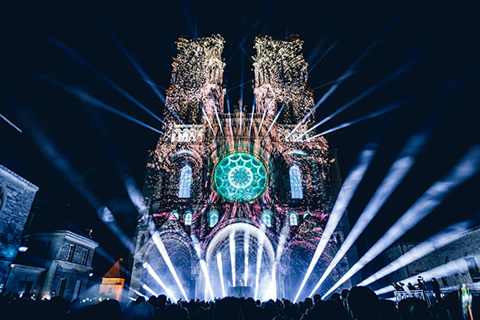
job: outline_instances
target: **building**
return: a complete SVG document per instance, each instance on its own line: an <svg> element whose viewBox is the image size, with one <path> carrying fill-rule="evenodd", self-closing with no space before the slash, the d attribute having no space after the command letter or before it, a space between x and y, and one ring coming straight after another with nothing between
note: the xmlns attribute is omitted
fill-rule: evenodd
<svg viewBox="0 0 480 320"><path fill-rule="evenodd" d="M82 298L85 292L95 250L98 245L95 241L67 230L38 233L27 236L28 250L18 256L17 263L11 264L5 290L20 294L27 293L33 294L37 297L50 298L54 296L61 296L68 300Z"/></svg>
<svg viewBox="0 0 480 320"><path fill-rule="evenodd" d="M38 187L6 168L0 165L0 259L0 292L3 288L9 271L9 265L14 262L22 240L22 235L28 215L36 193L38 191Z"/></svg>
<svg viewBox="0 0 480 320"><path fill-rule="evenodd" d="M341 185L335 153L325 137L313 137L306 126L315 116L306 117L314 105L313 92L307 85L307 64L301 53L303 42L295 38L285 41L265 36L255 38L256 54L253 58L255 103L247 107L241 100L237 106L230 106L223 82L224 63L222 57L224 39L218 35L194 40L180 38L177 42L177 56L173 63L171 83L166 98L164 135L159 138L156 149L149 154L144 190L146 209L140 212L135 241L135 249L130 292L132 298L140 294L168 294L170 298L207 299L229 295L251 296L260 299L280 297L293 298L308 267L320 239ZM302 294L308 295L335 254L349 230L348 219L345 213ZM326 285L333 284L349 267L348 257L344 257L326 281ZM347 281L343 286L348 287L352 284Z"/></svg>
<svg viewBox="0 0 480 320"><path fill-rule="evenodd" d="M480 281L480 248L478 244L480 241L480 229L479 227L459 235L447 237L446 236L435 244L435 250L429 254L423 255L418 259L388 275L382 281L382 285L388 285L396 281L410 282L415 285L417 276L423 276L425 272L431 273L433 269L437 271L435 276L442 289L449 289L456 288L461 284L466 284L478 290L478 285L471 286ZM417 243L400 243L392 246L383 253L384 263L388 264L396 260L418 245ZM432 276L424 279L429 282Z"/></svg>
<svg viewBox="0 0 480 320"><path fill-rule="evenodd" d="M120 262L124 260L120 259L115 264L102 278L102 282L99 289L99 294L101 297L105 297L117 300L117 301L121 301L123 291L125 282L125 279L121 275L121 267Z"/></svg>

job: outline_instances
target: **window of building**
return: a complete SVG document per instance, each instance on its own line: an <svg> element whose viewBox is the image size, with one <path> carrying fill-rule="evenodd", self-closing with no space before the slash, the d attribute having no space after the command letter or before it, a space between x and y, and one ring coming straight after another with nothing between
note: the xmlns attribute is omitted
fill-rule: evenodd
<svg viewBox="0 0 480 320"><path fill-rule="evenodd" d="M310 215L311 217L311 213L308 211L306 211L303 216L304 219L308 216Z"/></svg>
<svg viewBox="0 0 480 320"><path fill-rule="evenodd" d="M65 279L61 279L60 286L59 285L58 295L62 297L64 296L62 295L64 295L67 282L67 279L63 278Z"/></svg>
<svg viewBox="0 0 480 320"><path fill-rule="evenodd" d="M69 262L72 262L75 249L75 245L70 245L67 255L67 259L65 259Z"/></svg>
<svg viewBox="0 0 480 320"><path fill-rule="evenodd" d="M113 292L113 288L108 288L108 292L106 293L111 294Z"/></svg>
<svg viewBox="0 0 480 320"><path fill-rule="evenodd" d="M17 293L20 295L26 293L26 294L30 293L31 290L33 285L33 281L21 280L18 283L17 289Z"/></svg>
<svg viewBox="0 0 480 320"><path fill-rule="evenodd" d="M75 289L74 292L73 299L79 298L80 297L82 282L81 280L77 280L76 283Z"/></svg>
<svg viewBox="0 0 480 320"><path fill-rule="evenodd" d="M271 211L269 210L264 210L262 214L262 220L268 228L272 226L272 217L273 215Z"/></svg>
<svg viewBox="0 0 480 320"><path fill-rule="evenodd" d="M212 228L216 225L219 220L219 214L217 210L211 210L208 215L208 223L210 228Z"/></svg>
<svg viewBox="0 0 480 320"><path fill-rule="evenodd" d="M179 215L177 211L175 210L173 210L170 214L170 219L178 220L179 219Z"/></svg>
<svg viewBox="0 0 480 320"><path fill-rule="evenodd" d="M187 211L184 215L184 222L186 226L190 226L192 223L192 213L191 211Z"/></svg>
<svg viewBox="0 0 480 320"><path fill-rule="evenodd" d="M290 226L297 226L298 224L299 219L298 215L294 210L292 213L291 211L289 218L290 222Z"/></svg>
<svg viewBox="0 0 480 320"><path fill-rule="evenodd" d="M89 252L89 250L84 250L83 256L82 259L82 265L87 265L88 256Z"/></svg>
<svg viewBox="0 0 480 320"><path fill-rule="evenodd" d="M291 198L294 199L303 199L303 193L302 186L301 173L299 167L295 165L290 168L289 173L290 180L291 194Z"/></svg>
<svg viewBox="0 0 480 320"><path fill-rule="evenodd" d="M181 170L180 179L179 194L179 198L190 198L191 196L191 192L192 174L192 170L190 166L189 165L185 165Z"/></svg>

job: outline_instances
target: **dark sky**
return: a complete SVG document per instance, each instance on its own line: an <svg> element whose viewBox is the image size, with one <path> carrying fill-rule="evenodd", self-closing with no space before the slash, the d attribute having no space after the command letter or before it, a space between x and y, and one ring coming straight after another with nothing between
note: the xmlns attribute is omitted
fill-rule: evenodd
<svg viewBox="0 0 480 320"><path fill-rule="evenodd" d="M21 129L22 134L0 118L0 163L39 186L36 202L45 222L81 229L93 226L96 241L115 259L126 255L119 242L97 217L91 201L109 206L126 235L134 235L136 212L123 186L121 176L132 176L138 187L142 188L148 149L155 148L158 133L84 102L54 85L52 81L83 91L111 106L159 130L160 123L127 99L83 64L82 59L139 101L156 115L162 116L163 104L145 82L113 39L117 39L157 85L164 88L169 87L172 58L175 54L175 40L183 35L192 38L219 33L225 38L226 86L232 88L253 78L251 59L255 35L266 34L281 40L295 33L304 41L303 55L311 68L331 49L309 74L309 86L315 89L316 102L331 86L318 87L341 76L358 58L365 54L354 70L359 72L344 81L316 112L317 122L396 71L403 70L401 75L318 128L318 133L381 109L390 103L421 97L385 115L353 125L330 134L331 145L337 149L342 176L345 178L368 139L374 136L381 142L377 154L348 209L353 223L365 206L409 136L427 123L432 123L428 143L412 170L366 231L367 242L374 242L434 182L445 174L468 148L479 143L476 91L478 83L478 20L473 9L460 3L426 2L421 4L405 1L393 6L389 1L316 1L309 4L297 1L221 1L209 3L186 1L157 2L146 5L113 3L92 4L84 1L73 4L51 5L39 2L3 7L0 19L0 113ZM478 175L450 195L445 202L401 241L420 240L453 222L472 217L480 210L475 196L480 187ZM243 90L244 104L250 109L253 98L250 83ZM232 106L240 99L242 91L239 87L228 92Z"/></svg>

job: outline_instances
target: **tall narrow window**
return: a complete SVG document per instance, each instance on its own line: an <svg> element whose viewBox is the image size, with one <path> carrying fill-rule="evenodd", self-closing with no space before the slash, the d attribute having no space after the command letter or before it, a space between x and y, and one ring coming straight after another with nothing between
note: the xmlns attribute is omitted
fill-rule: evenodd
<svg viewBox="0 0 480 320"><path fill-rule="evenodd" d="M298 225L298 221L299 219L298 215L294 210L292 213L291 211L289 218L290 222L290 226L296 226Z"/></svg>
<svg viewBox="0 0 480 320"><path fill-rule="evenodd" d="M190 226L192 223L192 213L191 211L187 211L184 215L184 223L186 226Z"/></svg>
<svg viewBox="0 0 480 320"><path fill-rule="evenodd" d="M262 214L262 220L268 228L272 226L272 212L269 210L264 210Z"/></svg>
<svg viewBox="0 0 480 320"><path fill-rule="evenodd" d="M191 192L192 174L192 170L190 166L186 165L182 168L180 178L179 194L179 198L190 198L191 196Z"/></svg>
<svg viewBox="0 0 480 320"><path fill-rule="evenodd" d="M303 195L302 184L300 169L296 166L292 166L289 171L290 180L291 192L291 198L294 199L303 199Z"/></svg>
<svg viewBox="0 0 480 320"><path fill-rule="evenodd" d="M89 252L89 250L84 250L83 256L82 259L82 265L87 265L88 256Z"/></svg>
<svg viewBox="0 0 480 320"><path fill-rule="evenodd" d="M175 210L173 210L170 214L170 219L177 220L179 220L179 215L177 211Z"/></svg>
<svg viewBox="0 0 480 320"><path fill-rule="evenodd" d="M63 297L63 295L64 295L67 282L67 279L63 278L60 283L58 293L59 296Z"/></svg>
<svg viewBox="0 0 480 320"><path fill-rule="evenodd" d="M211 210L208 215L208 219L209 227L212 228L216 225L219 220L219 214L217 210Z"/></svg>
<svg viewBox="0 0 480 320"><path fill-rule="evenodd" d="M67 259L65 259L69 262L72 262L75 249L75 245L70 245L67 255Z"/></svg>

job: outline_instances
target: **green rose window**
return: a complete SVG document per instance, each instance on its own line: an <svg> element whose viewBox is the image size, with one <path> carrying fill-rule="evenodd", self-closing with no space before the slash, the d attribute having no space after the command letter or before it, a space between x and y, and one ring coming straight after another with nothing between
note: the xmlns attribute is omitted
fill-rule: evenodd
<svg viewBox="0 0 480 320"><path fill-rule="evenodd" d="M214 177L216 189L225 198L230 201L249 201L253 200L261 195L265 189L266 185L266 171L263 163L250 154L244 153L234 153L226 156L220 161L215 170Z"/></svg>

